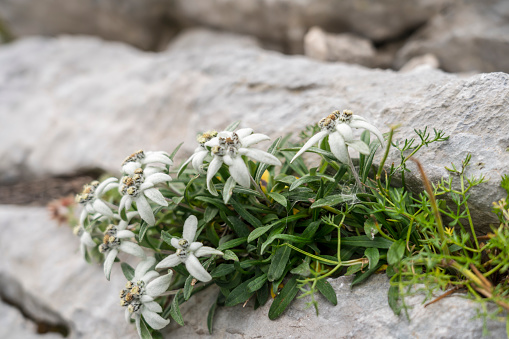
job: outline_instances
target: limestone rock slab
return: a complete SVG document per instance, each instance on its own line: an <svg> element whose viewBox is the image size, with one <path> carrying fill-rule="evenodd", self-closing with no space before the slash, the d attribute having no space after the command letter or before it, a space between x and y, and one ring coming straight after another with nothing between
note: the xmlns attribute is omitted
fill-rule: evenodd
<svg viewBox="0 0 509 339"><path fill-rule="evenodd" d="M366 69L359 66L342 64L327 64L305 58L265 51L243 39L227 38L223 35L200 31L184 33L165 53L145 53L118 43L111 43L92 38L63 37L58 39L30 38L0 48L0 114L3 118L0 136L0 181L40 176L67 174L88 168L101 168L117 173L123 159L137 149L172 151L180 142L185 141L180 157L193 151L196 146L195 135L201 131L223 128L233 121L241 120L243 125L274 137L301 130L305 125L315 123L335 109L349 109L366 118L386 133L392 124L401 124L394 140L416 137L413 129L442 129L450 138L448 142L433 145L420 151L418 157L425 166L428 175L434 182L449 174L444 168L452 162L459 164L469 152L473 156L469 174L484 175L491 181L472 191L473 213L484 225L497 220L490 212L492 202L506 195L499 185L501 175L507 173L509 161L509 125L505 124L509 102L509 74L492 73L463 77L424 68L405 73ZM409 178L409 185L418 190L420 180ZM390 161L397 161L397 154L393 151ZM202 48L203 39L208 40L207 48Z"/></svg>

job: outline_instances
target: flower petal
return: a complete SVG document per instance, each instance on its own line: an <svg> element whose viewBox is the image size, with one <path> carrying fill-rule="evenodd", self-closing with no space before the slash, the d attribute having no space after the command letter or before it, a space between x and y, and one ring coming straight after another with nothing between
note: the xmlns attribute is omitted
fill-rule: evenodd
<svg viewBox="0 0 509 339"><path fill-rule="evenodd" d="M124 314L126 322L130 323L130 318L131 320L132 313L126 308Z"/></svg>
<svg viewBox="0 0 509 339"><path fill-rule="evenodd" d="M200 257L210 255L224 255L224 253L218 250L211 247L203 246L194 252L194 254L196 257Z"/></svg>
<svg viewBox="0 0 509 339"><path fill-rule="evenodd" d="M234 178L236 182L245 187L248 188L250 187L250 179L251 177L247 167L242 157L238 156L233 158L232 159L232 163L229 168L230 173L233 178Z"/></svg>
<svg viewBox="0 0 509 339"><path fill-rule="evenodd" d="M165 292L168 288L172 280L173 272L171 271L167 274L159 277L155 279L146 285L146 293L150 296L155 298Z"/></svg>
<svg viewBox="0 0 509 339"><path fill-rule="evenodd" d="M98 212L103 215L110 217L113 217L113 213L109 207L103 201L99 199L95 199L93 203L93 208Z"/></svg>
<svg viewBox="0 0 509 339"><path fill-rule="evenodd" d="M258 143L262 141L271 140L269 139L271 138L266 135L258 133L254 133L256 134L253 134L241 139L241 143L243 147L248 147L254 144Z"/></svg>
<svg viewBox="0 0 509 339"><path fill-rule="evenodd" d="M153 183L149 182L144 182L144 183L140 185L139 190L142 191L152 188L154 185Z"/></svg>
<svg viewBox="0 0 509 339"><path fill-rule="evenodd" d="M151 188L144 191L143 192L145 196L154 202L162 206L168 206L168 202L165 200L164 196L160 193L158 189L154 188Z"/></svg>
<svg viewBox="0 0 509 339"><path fill-rule="evenodd" d="M131 231L127 230L123 229L125 230L121 230L117 231L116 237L120 239L125 239L134 238L135 236L135 234Z"/></svg>
<svg viewBox="0 0 509 339"><path fill-rule="evenodd" d="M137 330L138 333L140 338L142 338L141 329L141 324L140 326L141 319L141 315L139 314L135 314L135 322Z"/></svg>
<svg viewBox="0 0 509 339"><path fill-rule="evenodd" d="M347 147L343 138L338 132L334 132L336 133L331 133L329 136L329 143L331 150L331 151L336 157L339 161L345 164L348 164L349 160L348 162L349 157Z"/></svg>
<svg viewBox="0 0 509 339"><path fill-rule="evenodd" d="M244 155L256 161L272 165L280 166L281 164L280 160L278 158L271 154L262 150L254 149L241 148L240 150L239 148L239 154Z"/></svg>
<svg viewBox="0 0 509 339"><path fill-rule="evenodd" d="M118 250L116 249L111 249L106 255L106 256L103 266L104 264L104 272L107 280L110 280L110 276L113 264L116 257L118 253Z"/></svg>
<svg viewBox="0 0 509 339"><path fill-rule="evenodd" d="M172 254L170 255L157 264L155 268L157 269L173 267L178 265L182 262L180 258L179 258L177 254Z"/></svg>
<svg viewBox="0 0 509 339"><path fill-rule="evenodd" d="M156 330L160 330L166 326L170 323L170 320L162 318L161 316L156 313L144 308L141 312L142 314L144 319L150 327Z"/></svg>
<svg viewBox="0 0 509 339"><path fill-rule="evenodd" d="M198 221L196 217L194 215L190 215L186 220L183 227L183 238L189 242L191 244L194 240L196 233Z"/></svg>
<svg viewBox="0 0 509 339"><path fill-rule="evenodd" d="M152 270L143 275L140 280L144 281L146 283L150 282L153 279L157 278L159 275L159 273L153 270ZM147 298L150 298L152 302L153 298L147 295L145 295L146 298L144 300L148 300Z"/></svg>
<svg viewBox="0 0 509 339"><path fill-rule="evenodd" d="M188 249L190 252L194 252L199 249L199 248L203 246L203 243L199 242L192 242L189 247Z"/></svg>
<svg viewBox="0 0 509 339"><path fill-rule="evenodd" d="M217 191L212 189L211 185L212 179L218 171L221 166L222 166L223 160L218 156L214 156L214 157L210 163L208 168L207 171L207 188L211 194L216 196L218 195Z"/></svg>
<svg viewBox="0 0 509 339"><path fill-rule="evenodd" d="M139 262L135 270L135 280L139 280L149 271L151 267L155 264L156 260L154 257L147 257L147 258Z"/></svg>
<svg viewBox="0 0 509 339"><path fill-rule="evenodd" d="M299 156L315 144L320 141L328 135L330 133L327 131L321 131L309 139L295 155L292 159L291 162L292 162Z"/></svg>
<svg viewBox="0 0 509 339"><path fill-rule="evenodd" d="M345 143L349 146L350 146L359 152L363 154L368 155L371 153L367 144L361 140L354 140L350 142Z"/></svg>
<svg viewBox="0 0 509 339"><path fill-rule="evenodd" d="M382 133L374 126L365 121L359 120L352 120L350 123L350 127L355 128L362 128L367 130L374 134L378 139L380 142L382 149L384 146L384 139Z"/></svg>
<svg viewBox="0 0 509 339"><path fill-rule="evenodd" d="M211 147L218 146L219 144L219 139L216 137L213 138L205 143L204 146Z"/></svg>
<svg viewBox="0 0 509 339"><path fill-rule="evenodd" d="M347 142L353 141L353 132L351 127L346 123L338 123L336 126L337 133L338 131L346 142Z"/></svg>
<svg viewBox="0 0 509 339"><path fill-rule="evenodd" d="M95 247L96 245L97 244L93 241L91 236L89 232L84 231L80 238L81 243L89 247Z"/></svg>
<svg viewBox="0 0 509 339"><path fill-rule="evenodd" d="M88 215L88 213L86 209L87 208L83 208L80 214L80 225L83 225L85 220Z"/></svg>
<svg viewBox="0 0 509 339"><path fill-rule="evenodd" d="M101 197L103 193L119 185L117 184L118 179L114 177L110 177L101 182L96 188L94 193L95 197ZM108 184L113 184L111 183L115 183L116 184L111 186ZM109 189L104 189L107 188Z"/></svg>
<svg viewBox="0 0 509 339"><path fill-rule="evenodd" d="M145 258L145 254L142 248L138 245L130 241L124 240L126 241L121 241L121 243L118 248L120 250L124 252L140 258Z"/></svg>
<svg viewBox="0 0 509 339"><path fill-rule="evenodd" d="M211 276L205 269L201 264L197 258L192 254L190 254L187 258L185 262L185 265L188 271L192 276L198 280L203 282L207 282L211 280L212 278Z"/></svg>
<svg viewBox="0 0 509 339"><path fill-rule="evenodd" d="M145 294L143 294L140 299L140 301L144 304L149 303L155 300L154 299L154 298L149 296Z"/></svg>
<svg viewBox="0 0 509 339"><path fill-rule="evenodd" d="M160 163L168 165L172 165L173 163L171 159L167 156L159 153L160 152L149 153L147 152L145 157L142 161L142 163L146 164L151 163Z"/></svg>
<svg viewBox="0 0 509 339"><path fill-rule="evenodd" d="M150 225L154 225L155 223L155 218L152 210L148 202L144 196L140 195L135 199L137 206L137 208L141 218Z"/></svg>
<svg viewBox="0 0 509 339"><path fill-rule="evenodd" d="M122 166L122 172L125 174L132 175L130 176L134 175L134 171L139 168L141 167L141 163L136 161L132 161L134 162L129 162Z"/></svg>
<svg viewBox="0 0 509 339"><path fill-rule="evenodd" d="M203 172L202 168L201 167L203 164L205 157L210 153L206 150L201 149L203 150L199 152L194 154L194 156L192 160L192 165L194 169L198 172Z"/></svg>
<svg viewBox="0 0 509 339"><path fill-rule="evenodd" d="M162 312L162 308L157 302L151 301L143 304L144 307L150 311L158 313Z"/></svg>
<svg viewBox="0 0 509 339"><path fill-rule="evenodd" d="M172 246L177 249L183 249L179 244L179 239L174 237L170 240Z"/></svg>
<svg viewBox="0 0 509 339"><path fill-rule="evenodd" d="M94 208L93 207L93 202L87 202L84 206L88 214L95 214L96 212Z"/></svg>
<svg viewBox="0 0 509 339"><path fill-rule="evenodd" d="M245 138L251 134L253 133L253 129L249 128L244 128L240 129L235 132L238 136L241 139Z"/></svg>
<svg viewBox="0 0 509 339"><path fill-rule="evenodd" d="M169 175L162 173L155 173L151 175L146 177L145 182L148 182L154 184L154 185L159 183L171 181L172 179Z"/></svg>

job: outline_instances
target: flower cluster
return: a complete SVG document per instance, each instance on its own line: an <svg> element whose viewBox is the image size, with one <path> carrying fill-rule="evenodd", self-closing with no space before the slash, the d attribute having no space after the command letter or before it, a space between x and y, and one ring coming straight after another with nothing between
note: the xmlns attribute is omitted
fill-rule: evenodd
<svg viewBox="0 0 509 339"><path fill-rule="evenodd" d="M239 265L238 250L228 250L240 244L244 244L248 252L241 255L247 256L256 253L257 258L252 265L271 262L260 258L264 250L261 241L258 247L247 243L250 230L240 219L231 215L233 208L224 206L229 200L224 197L237 186L237 191L256 193L248 203L265 214L268 223L280 212L281 208L273 205L269 198L275 199L286 209L286 198L281 194L271 191L267 179L262 189L253 177L262 178L261 173L271 166L281 166L275 145L269 152L251 147L270 138L266 134L255 133L252 128L233 129L228 128L222 132L210 131L197 136L199 145L191 156L182 164L175 181L169 174L174 153L137 151L125 159L121 166L122 178L108 178L101 182L95 181L85 186L82 193L77 195L76 200L82 207L80 222L74 231L80 239L80 249L84 255L103 255L104 276L109 280L116 261L122 261L122 271L128 281L120 293L120 303L125 309L125 317L128 322L134 319L140 338L144 329L160 330L169 323L168 314L162 307L166 302L165 296L178 294L183 286L185 299L190 297L192 288L197 282L206 283L215 279L218 267L225 273L235 269L242 271L251 267ZM367 144L353 139L352 128L364 128L372 132L382 141L382 137L378 129L349 111L337 111L320 121L321 132L311 138L297 153L292 161L317 142L328 136L332 153L342 162L348 162L348 145L365 154L369 151ZM267 275L274 273L266 267L258 270L266 279L258 279L257 285L266 284ZM182 179L181 173L187 173L186 168L190 163L195 172L192 179ZM242 280L240 275L231 282L223 280L220 286L232 288ZM241 216L256 228L261 225L251 220L246 209ZM217 198L218 192L216 185L223 188L223 201ZM192 186L193 180L201 177L201 186ZM132 259L139 261L135 269L128 264ZM223 294L228 298L229 290L222 289ZM232 259L236 264L223 264ZM277 272L289 272L282 267ZM216 223L218 214L223 221ZM260 202L264 202L271 204L264 207ZM211 202L201 206L200 201ZM286 167L293 166L287 160ZM195 214L200 214L202 219L198 219ZM282 184L281 189L289 188ZM264 174L263 178L272 177Z"/></svg>

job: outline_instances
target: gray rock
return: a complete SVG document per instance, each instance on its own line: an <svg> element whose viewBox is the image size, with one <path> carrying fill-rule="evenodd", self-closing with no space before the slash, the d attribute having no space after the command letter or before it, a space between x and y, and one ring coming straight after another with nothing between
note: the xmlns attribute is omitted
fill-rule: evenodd
<svg viewBox="0 0 509 339"><path fill-rule="evenodd" d="M180 328L174 321L164 332L166 338L308 338L312 336L318 338L332 337L337 338L407 338L416 336L430 338L481 338L482 320L474 319L478 305L459 296L452 296L425 308L422 304L422 297L418 295L407 300L413 307L410 311L411 323L404 316L396 317L389 308L387 301L388 279L383 275L375 275L372 279L352 290L350 286L351 277L343 277L329 280L338 297L338 305L334 307L318 295L320 315L316 316L314 309L306 307L307 299L296 299L277 321L270 321L267 316L271 301L254 312L251 305L217 309L214 324L214 334L209 336L206 322L208 309L217 296L218 290L214 288L198 293L180 308L187 326ZM48 321L56 319L70 327L70 338L138 338L134 326L127 325L123 317L123 310L118 304L118 292L126 282L117 264L114 268L110 283L105 280L101 267L85 263L78 251L78 240L67 227L59 227L49 218L44 208L15 207L2 205L0 209L0 216L2 259L0 263L0 272L2 291L10 290L9 296L17 301L19 308L32 311L31 317ZM19 334L19 338L35 338L34 325L21 317L17 310L0 302L1 319L0 335L5 334L12 338L18 338L14 334ZM487 338L502 338L505 334L505 323L490 321L487 325L492 334ZM48 337L61 337L52 332Z"/></svg>
<svg viewBox="0 0 509 339"><path fill-rule="evenodd" d="M65 325L69 330L70 338L137 338L136 328L125 324L124 311L119 304L118 294L125 284L125 279L119 267L115 267L110 282L105 279L102 269L99 265L88 265L79 252L79 239L74 236L70 228L58 227L48 216L48 212L45 208L4 206L0 207L0 216L2 259L0 263L0 280L2 284L2 294L6 295L33 319L51 324ZM9 333L26 332L29 338L30 327L24 322L15 321L5 324Z"/></svg>
<svg viewBox="0 0 509 339"><path fill-rule="evenodd" d="M117 43L109 43L92 38L25 39L0 48L0 113L3 129L0 135L0 181L39 176L68 174L86 168L102 168L116 173L125 156L139 149L172 151L181 141L185 142L180 156L191 153L196 146L196 132L223 128L233 121L242 120L242 126L248 126L274 137L297 131L337 109L350 109L369 120L385 133L392 124L402 125L395 136L395 140L416 137L412 129L439 128L452 137L448 141L425 148L418 155L430 178L435 182L449 173L443 168L453 162L459 164L469 152L473 156L468 175L484 175L491 181L472 191L473 213L482 226L497 220L491 213L491 202L506 196L499 186L500 177L508 167L509 125L503 123L509 103L509 75L502 73L482 74L465 78L433 70L419 69L406 73L366 69L355 65L325 64L302 57L288 56L265 51L242 39L237 46L234 39L225 44L225 36L193 31L180 38L180 45L158 54L141 52ZM419 190L420 182L417 175L408 179L410 187ZM201 48L202 34L209 42L205 50ZM397 154L393 152L389 161L397 161Z"/></svg>
<svg viewBox="0 0 509 339"><path fill-rule="evenodd" d="M116 40L125 42L143 49L156 49L162 44L167 43L176 32L176 23L171 21L167 12L167 8L171 2L170 0L129 0L120 2L108 0L26 0L22 1L12 0L0 0L0 18L4 19L7 27L14 36L40 35L81 34L96 35L108 40Z"/></svg>
<svg viewBox="0 0 509 339"><path fill-rule="evenodd" d="M309 299L295 299L282 316L274 321L269 320L267 316L271 303L271 298L266 305L253 311L251 301L246 307L240 306L219 308L214 319L213 335L209 335L207 327L207 310L215 300L218 290L202 292L180 307L187 326L181 327L173 323L165 333L168 337L211 338L368 338L470 338L474 339L482 337L483 323L482 319L476 319L478 307L476 303L458 296L449 297L427 307L423 306L423 297L419 295L410 297L406 300L412 308L409 311L410 322L405 316L396 316L389 307L387 299L387 292L390 285L386 276L381 274L374 276L364 284L351 289L351 277L342 277L329 280L337 295L338 305L334 306L318 294L316 295L319 306L319 316L316 316L315 308L306 306ZM491 334L483 338L505 338L505 326L504 322L490 321L486 324Z"/></svg>
<svg viewBox="0 0 509 339"><path fill-rule="evenodd" d="M332 34L324 32L321 28L315 26L311 28L304 38L304 45L305 55L311 58L323 61L336 61L361 65L369 67L373 66L376 52L370 40L364 39L351 34Z"/></svg>
<svg viewBox="0 0 509 339"><path fill-rule="evenodd" d="M424 55L415 57L408 61L400 70L400 72L408 72L420 67L425 67L433 69L437 69L439 66L439 62L436 56L432 54L426 54Z"/></svg>
<svg viewBox="0 0 509 339"><path fill-rule="evenodd" d="M462 0L457 2L447 10L438 14L421 30L412 37L398 53L395 62L396 67L400 67L415 56L431 53L437 56L443 69L452 72L467 72L471 71L486 72L500 71L509 72L509 25L509 2L505 0L471 1Z"/></svg>

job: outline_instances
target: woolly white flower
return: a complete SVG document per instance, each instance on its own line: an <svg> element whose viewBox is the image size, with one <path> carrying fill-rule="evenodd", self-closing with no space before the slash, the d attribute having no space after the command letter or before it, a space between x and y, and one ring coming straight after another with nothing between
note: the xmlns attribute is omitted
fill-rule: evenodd
<svg viewBox="0 0 509 339"><path fill-rule="evenodd" d="M378 139L382 147L384 139L380 131L374 126L370 124L363 118L357 115L354 115L352 111L348 110L344 110L343 112L335 111L328 116L320 120L319 125L321 131L309 139L293 158L291 162L312 146L329 135L329 143L331 151L340 162L347 164L349 163L349 158L347 146L351 146L362 154L369 154L369 147L362 140L353 140L353 133L352 128L362 128L367 130L374 134Z"/></svg>
<svg viewBox="0 0 509 339"><path fill-rule="evenodd" d="M198 172L203 172L201 167L205 158L209 153L208 149L206 148L205 143L217 137L217 131L209 131L197 136L197 140L200 144L200 146L196 148L193 154L182 164L181 169L185 166L190 162L195 170Z"/></svg>
<svg viewBox="0 0 509 339"><path fill-rule="evenodd" d="M80 217L80 224L83 224L88 214L94 214L98 213L105 216L109 217L113 217L113 213L106 203L100 199L103 194L108 191L118 186L117 179L113 177L105 180L101 183L94 181L84 186L82 193L76 195L76 202L83 206Z"/></svg>
<svg viewBox="0 0 509 339"><path fill-rule="evenodd" d="M124 209L129 210L134 201L141 218L150 225L155 224L155 218L151 207L146 198L148 198L159 205L164 206L168 206L168 204L164 197L154 186L159 183L170 181L172 179L169 175L162 173L154 173L150 175L146 175L144 170L140 168L134 170L133 175L129 175L122 177L121 182L122 184L119 188L120 193L123 194L119 207L119 214Z"/></svg>
<svg viewBox="0 0 509 339"><path fill-rule="evenodd" d="M143 165L151 165L155 163L159 163L167 165L172 165L172 161L169 157L168 153L162 151L152 152L150 151L146 152L139 150L126 158L122 164L122 172L128 174L133 174L134 171L139 168Z"/></svg>
<svg viewBox="0 0 509 339"><path fill-rule="evenodd" d="M73 233L80 238L80 250L83 256L85 256L87 248L88 247L94 248L97 245L93 240L89 232L86 231L83 226L79 225L74 228Z"/></svg>
<svg viewBox="0 0 509 339"><path fill-rule="evenodd" d="M104 268L104 272L107 279L110 279L111 270L115 259L120 251L142 258L146 257L142 248L137 244L129 240L130 239L136 237L133 232L126 229L128 225L128 221L121 220L118 225L114 225L110 224L107 228L104 234L103 242L99 247L99 251L105 255Z"/></svg>
<svg viewBox="0 0 509 339"><path fill-rule="evenodd" d="M194 242L198 221L195 216L191 215L185 221L183 229L183 238L179 239L175 238L171 239L171 245L177 249L176 253L170 255L157 264L156 269L172 267L176 266L181 263L185 264L186 268L191 275L198 280L205 282L211 281L212 277L201 264L197 257L212 255L224 255L222 252L213 248L205 246L200 242Z"/></svg>
<svg viewBox="0 0 509 339"><path fill-rule="evenodd" d="M230 174L237 183L249 189L251 176L247 167L242 157L244 155L256 161L272 165L281 165L281 162L273 155L261 150L247 148L250 146L259 142L271 139L267 136L259 133L252 134L253 130L249 128L245 128L234 132L223 131L219 133L217 137L205 143L205 146L212 147L211 152L213 158L209 165L207 172L207 188L212 195L217 195L217 192L211 188L212 179L224 163L229 166Z"/></svg>
<svg viewBox="0 0 509 339"><path fill-rule="evenodd" d="M150 269L155 263L154 257L149 257L138 264L135 270L135 275L133 280L127 282L126 286L120 293L120 305L126 307L125 314L125 318L128 324L134 313L138 333L141 338L141 333L140 322L141 316L151 328L158 330L162 329L169 324L170 320L162 318L158 313L162 313L162 307L153 300L159 296L167 290L171 282L173 272L170 271L168 274L161 276L155 271Z"/></svg>

